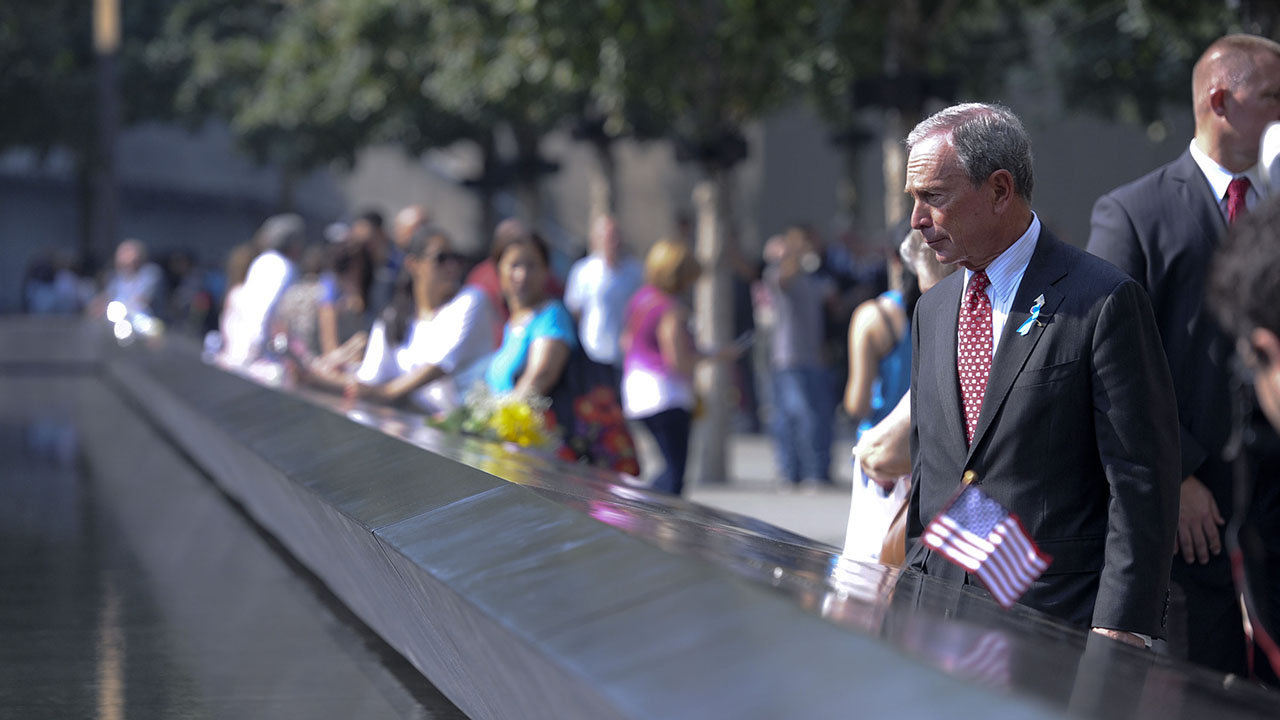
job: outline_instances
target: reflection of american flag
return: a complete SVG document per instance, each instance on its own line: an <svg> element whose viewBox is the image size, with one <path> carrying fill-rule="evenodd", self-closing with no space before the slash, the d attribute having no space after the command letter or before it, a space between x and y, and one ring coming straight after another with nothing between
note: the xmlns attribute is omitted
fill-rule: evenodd
<svg viewBox="0 0 1280 720"><path fill-rule="evenodd" d="M962 655L956 658L952 670L962 676L988 686L1007 688L1010 684L1010 658L1011 648L1008 639L1000 631L990 631L985 633Z"/></svg>
<svg viewBox="0 0 1280 720"><path fill-rule="evenodd" d="M914 616L902 635L903 647L947 673L988 687L1009 688L1011 684L1014 640L1000 630L985 630L954 618L940 619Z"/></svg>
<svg viewBox="0 0 1280 720"><path fill-rule="evenodd" d="M973 486L967 486L927 526L922 537L923 542L980 579L1000 605L1010 608L1017 600L1048 567L1052 559L1040 552L1017 518L1009 513L998 503Z"/></svg>

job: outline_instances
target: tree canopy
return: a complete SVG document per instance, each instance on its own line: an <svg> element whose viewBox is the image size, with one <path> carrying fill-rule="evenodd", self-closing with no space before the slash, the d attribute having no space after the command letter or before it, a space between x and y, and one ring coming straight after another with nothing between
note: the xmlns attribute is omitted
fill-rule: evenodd
<svg viewBox="0 0 1280 720"><path fill-rule="evenodd" d="M7 111L0 114L0 151L14 147L26 147L42 153L61 145L85 160L95 142L97 76L92 41L92 3L81 0L43 0L39 2L17 2L0 4L0 68L0 103ZM147 44L156 36L169 4L160 0L139 0L122 4L121 33L130 40L121 47L118 60L122 103L122 118L125 123L172 118L174 112L170 98L178 77L167 68L152 66L147 55Z"/></svg>

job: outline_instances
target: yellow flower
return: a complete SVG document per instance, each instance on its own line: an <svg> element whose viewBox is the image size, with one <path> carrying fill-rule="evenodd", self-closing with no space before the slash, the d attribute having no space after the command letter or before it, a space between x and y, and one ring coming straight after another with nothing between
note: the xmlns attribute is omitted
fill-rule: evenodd
<svg viewBox="0 0 1280 720"><path fill-rule="evenodd" d="M534 410L526 401L515 398L506 398L496 406L487 423L487 428L497 440L511 442L524 447L543 446L549 443L549 432L542 414Z"/></svg>

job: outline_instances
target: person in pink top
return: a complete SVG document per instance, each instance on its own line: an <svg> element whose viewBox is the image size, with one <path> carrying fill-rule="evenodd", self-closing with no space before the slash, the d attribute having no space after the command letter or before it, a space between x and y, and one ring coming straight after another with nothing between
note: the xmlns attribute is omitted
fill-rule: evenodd
<svg viewBox="0 0 1280 720"><path fill-rule="evenodd" d="M622 400L625 417L641 421L653 436L665 460L665 469L653 480L653 489L676 495L682 494L691 424L696 401L693 385L693 372L697 361L707 357L698 352L688 328L689 310L682 300L698 277L700 269L687 244L661 239L649 250L644 269L645 283L633 296L627 307L621 344L623 351ZM710 356L715 359L731 359L736 353L732 347Z"/></svg>

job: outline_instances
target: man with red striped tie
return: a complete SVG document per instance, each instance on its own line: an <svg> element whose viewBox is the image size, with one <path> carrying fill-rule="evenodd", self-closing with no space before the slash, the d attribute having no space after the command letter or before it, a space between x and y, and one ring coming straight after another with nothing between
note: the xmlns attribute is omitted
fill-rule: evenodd
<svg viewBox="0 0 1280 720"><path fill-rule="evenodd" d="M926 119L909 134L906 190L914 202L911 221L941 262L961 267L920 299L914 317L911 394L913 490L907 518L908 540L918 540L907 563L948 583L982 586L982 577L951 561L938 542L928 543L925 524L945 509L955 518L958 508L952 501L967 470L977 474L976 488L1012 515L1049 562L1017 602L1124 642L1141 645L1163 635L1172 544L1177 515L1178 427L1171 380L1147 295L1140 285L1108 263L1057 240L1030 208L1033 179L1030 141L1020 120L1004 107L970 103L948 108ZM976 524L991 525L998 514L967 506L959 509Z"/></svg>

